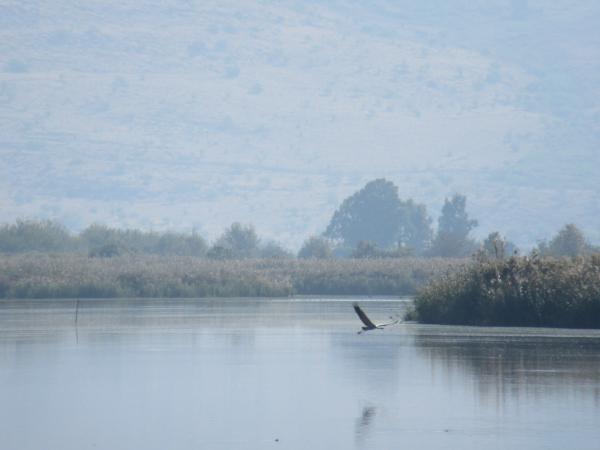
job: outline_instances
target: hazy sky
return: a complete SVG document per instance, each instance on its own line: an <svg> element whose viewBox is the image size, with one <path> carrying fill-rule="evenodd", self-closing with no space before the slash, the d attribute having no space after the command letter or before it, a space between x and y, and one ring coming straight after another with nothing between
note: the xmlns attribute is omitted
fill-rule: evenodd
<svg viewBox="0 0 600 450"><path fill-rule="evenodd" d="M594 241L600 242L600 150L600 3L593 1L266 1L71 1L0 2L0 222L22 217L59 219L76 230L95 222L152 229L198 230L211 239L234 220L255 224L259 233L296 247L309 234L322 232L338 203L373 178L386 177L399 186L400 195L425 203L435 219L445 196L458 192L467 195L469 212L480 221L479 236L498 229L524 247L550 235L567 222L577 222Z"/></svg>

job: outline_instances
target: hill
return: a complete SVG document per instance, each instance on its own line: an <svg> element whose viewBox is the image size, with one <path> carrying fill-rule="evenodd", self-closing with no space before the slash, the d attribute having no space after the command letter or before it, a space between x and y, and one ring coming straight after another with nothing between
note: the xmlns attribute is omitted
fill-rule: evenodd
<svg viewBox="0 0 600 450"><path fill-rule="evenodd" d="M322 231L339 203L371 179L384 176L399 185L401 195L426 203L436 218L444 197L458 191L468 196L470 213L480 221L480 235L497 228L523 247L555 232L565 222L576 222L597 243L600 239L600 183L594 169L599 166L600 61L598 57L600 6L595 2L477 1L430 2L386 1L273 2L193 1L60 1L4 2L0 9L0 222L22 217L56 218L77 230L94 221L151 229L197 230L212 238L233 221L253 222L260 232L297 247L308 234Z"/></svg>

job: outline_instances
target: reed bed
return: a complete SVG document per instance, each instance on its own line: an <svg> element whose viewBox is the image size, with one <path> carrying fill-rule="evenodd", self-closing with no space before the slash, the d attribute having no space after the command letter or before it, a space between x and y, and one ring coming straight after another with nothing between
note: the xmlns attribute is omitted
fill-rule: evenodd
<svg viewBox="0 0 600 450"><path fill-rule="evenodd" d="M266 297L300 295L413 295L419 287L435 278L456 270L467 262L461 259L422 258L339 260L236 260L223 261L192 257L174 257L141 255L106 258L92 258L71 254L41 255L8 255L0 257L0 298L79 298L146 297Z"/></svg>
<svg viewBox="0 0 600 450"><path fill-rule="evenodd" d="M416 296L414 310L409 317L425 323L480 325L567 327L580 328L600 328L600 254L586 257L570 258L521 258L515 257L502 261L484 261L477 264L463 266L459 270L435 280L421 289Z"/></svg>

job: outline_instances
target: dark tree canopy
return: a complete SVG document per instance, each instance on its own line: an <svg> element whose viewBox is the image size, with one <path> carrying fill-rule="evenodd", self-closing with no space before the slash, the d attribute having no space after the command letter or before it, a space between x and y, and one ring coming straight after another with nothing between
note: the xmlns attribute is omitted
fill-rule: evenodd
<svg viewBox="0 0 600 450"><path fill-rule="evenodd" d="M476 250L477 245L469 236L472 229L478 225L477 220L469 219L466 209L466 196L456 194L450 200L446 198L438 223L438 230L429 253L435 256L450 257L458 257L467 256Z"/></svg>
<svg viewBox="0 0 600 450"><path fill-rule="evenodd" d="M398 206L399 201L397 187L392 183L383 179L378 179L368 183L365 187L343 201L340 207L334 214L324 234L330 238L343 240L347 245L354 246L361 241L369 241L381 247L388 247L396 243L400 213Z"/></svg>
<svg viewBox="0 0 600 450"><path fill-rule="evenodd" d="M398 245L411 250L417 254L422 254L427 248L430 243L432 238L431 219L428 215L425 205L414 203L412 198L404 202L400 201L400 209L402 213L398 239Z"/></svg>
<svg viewBox="0 0 600 450"><path fill-rule="evenodd" d="M467 239L471 230L478 225L478 221L476 220L469 219L466 210L466 196L456 194L449 200L446 198L438 224L439 224L439 231L453 236L459 239Z"/></svg>
<svg viewBox="0 0 600 450"><path fill-rule="evenodd" d="M402 201L398 195L398 188L391 182L384 179L377 179L368 183L360 190L343 201L340 207L334 214L324 234L326 237L342 241L345 246L354 248L362 241L369 242L383 249L398 246L410 247L420 253L425 248L431 237L430 220L427 215L425 206L416 204L412 200Z"/></svg>

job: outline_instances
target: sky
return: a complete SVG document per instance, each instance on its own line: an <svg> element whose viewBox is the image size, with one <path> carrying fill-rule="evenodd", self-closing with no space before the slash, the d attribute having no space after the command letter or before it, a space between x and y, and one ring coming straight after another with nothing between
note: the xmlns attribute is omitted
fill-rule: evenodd
<svg viewBox="0 0 600 450"><path fill-rule="evenodd" d="M477 237L498 230L525 249L552 235L566 223L575 222L593 242L600 243L600 151L600 3L593 1L387 1L171 1L0 1L0 223L25 218L60 220L75 232L95 222L151 230L198 231L211 240L233 221L254 224L259 234L296 249L307 236L323 232L338 204L370 180L384 177L398 185L400 197L424 203L435 222L445 198L457 192L467 196L469 214L478 220Z"/></svg>

